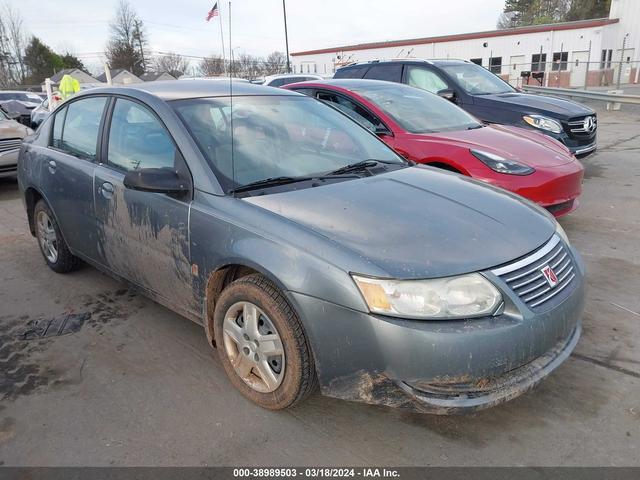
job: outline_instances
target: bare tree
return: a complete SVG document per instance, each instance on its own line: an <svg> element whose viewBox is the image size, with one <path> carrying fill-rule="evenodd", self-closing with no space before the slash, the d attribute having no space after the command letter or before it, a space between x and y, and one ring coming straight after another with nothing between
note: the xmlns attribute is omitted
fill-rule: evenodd
<svg viewBox="0 0 640 480"><path fill-rule="evenodd" d="M264 63L263 71L264 75L272 75L276 74L285 73L286 69L286 55L282 52L274 51L267 56Z"/></svg>
<svg viewBox="0 0 640 480"><path fill-rule="evenodd" d="M167 53L155 58L154 65L155 71L159 73L166 72L177 78L183 75L188 71L190 64L189 60L179 54L173 53Z"/></svg>
<svg viewBox="0 0 640 480"><path fill-rule="evenodd" d="M128 70L137 75L144 73L146 70L146 60L149 56L145 50L147 46L146 33L143 23L131 5L127 0L120 0L116 10L115 16L110 24L110 38L107 44L106 50L106 54L110 68L123 68Z"/></svg>
<svg viewBox="0 0 640 480"><path fill-rule="evenodd" d="M198 66L198 71L200 75L207 77L225 75L225 63L222 57L214 55L203 59Z"/></svg>
<svg viewBox="0 0 640 480"><path fill-rule="evenodd" d="M264 60L259 57L247 54L242 54L238 57L237 64L237 68L234 68L235 75L246 79L253 80L261 76L263 70Z"/></svg>
<svg viewBox="0 0 640 480"><path fill-rule="evenodd" d="M22 17L18 11L14 9L8 4L4 4L0 9L0 85L3 86L17 85L22 83L26 75L26 70L24 62L24 52L28 41Z"/></svg>

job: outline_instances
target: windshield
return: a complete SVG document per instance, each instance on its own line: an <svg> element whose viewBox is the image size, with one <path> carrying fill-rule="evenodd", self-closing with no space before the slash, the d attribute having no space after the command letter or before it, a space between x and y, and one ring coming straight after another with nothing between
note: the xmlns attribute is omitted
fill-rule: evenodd
<svg viewBox="0 0 640 480"><path fill-rule="evenodd" d="M364 160L378 160L382 162L403 165L407 163L376 137L344 115L316 100L302 96L233 96L233 123L229 98L201 98L171 102L174 108L192 134L226 192L262 180L283 177L307 177L324 174ZM232 148L231 123L233 124L233 163Z"/></svg>
<svg viewBox="0 0 640 480"><path fill-rule="evenodd" d="M426 133L461 130L480 127L481 125L477 120L466 112L449 101L429 92L416 88L403 86L389 83L355 89L353 90L372 102L398 123L404 129L412 133Z"/></svg>
<svg viewBox="0 0 640 480"><path fill-rule="evenodd" d="M439 67L451 76L464 91L471 95L481 95L513 92L516 90L494 74L482 67L478 65L470 63L459 64L441 65Z"/></svg>

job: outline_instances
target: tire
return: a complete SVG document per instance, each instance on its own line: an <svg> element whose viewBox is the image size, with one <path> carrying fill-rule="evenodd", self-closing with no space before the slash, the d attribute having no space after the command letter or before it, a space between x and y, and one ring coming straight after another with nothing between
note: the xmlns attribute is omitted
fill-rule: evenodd
<svg viewBox="0 0 640 480"><path fill-rule="evenodd" d="M62 235L56 220L51 210L44 200L39 200L34 209L34 219L36 235L41 252L48 266L54 271L58 273L67 273L78 269L81 264L80 259L73 255L70 251Z"/></svg>
<svg viewBox="0 0 640 480"><path fill-rule="evenodd" d="M252 274L234 281L222 291L214 309L214 331L219 357L231 382L244 396L261 407L272 410L281 410L292 406L308 397L316 387L317 377L311 349L298 316L282 294L272 283L260 274Z"/></svg>

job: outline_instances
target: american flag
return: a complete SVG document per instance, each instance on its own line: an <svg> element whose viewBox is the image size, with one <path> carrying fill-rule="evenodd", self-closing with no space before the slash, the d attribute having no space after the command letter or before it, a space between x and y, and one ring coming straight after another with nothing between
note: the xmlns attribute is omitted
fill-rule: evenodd
<svg viewBox="0 0 640 480"><path fill-rule="evenodd" d="M207 16L206 19L207 22L211 20L213 18L219 15L219 11L218 9L217 2L216 2L211 10L209 11Z"/></svg>

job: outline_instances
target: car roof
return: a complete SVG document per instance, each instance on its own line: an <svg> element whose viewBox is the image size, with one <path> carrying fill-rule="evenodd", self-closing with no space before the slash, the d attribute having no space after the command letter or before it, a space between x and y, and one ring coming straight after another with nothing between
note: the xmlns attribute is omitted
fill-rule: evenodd
<svg viewBox="0 0 640 480"><path fill-rule="evenodd" d="M376 60L351 64L340 68L340 70L345 69L356 68L364 66L368 66L394 64L412 64L423 65L427 64L436 65L465 64L471 63L467 61L459 59L428 59L409 58L405 59L381 60Z"/></svg>
<svg viewBox="0 0 640 480"><path fill-rule="evenodd" d="M134 84L130 84L125 87L108 87L92 89L77 95L112 94L136 92L146 92L166 101L195 98L230 96L232 90L234 96L298 95L296 93L277 88L252 84L247 82L199 80L184 81L176 80L168 80Z"/></svg>
<svg viewBox="0 0 640 480"><path fill-rule="evenodd" d="M367 79L329 79L325 80L315 80L297 83L284 86L283 89L296 88L301 88L314 86L318 87L327 86L334 86L349 90L354 89L387 85L392 85L398 88L404 88L406 85L381 80Z"/></svg>

